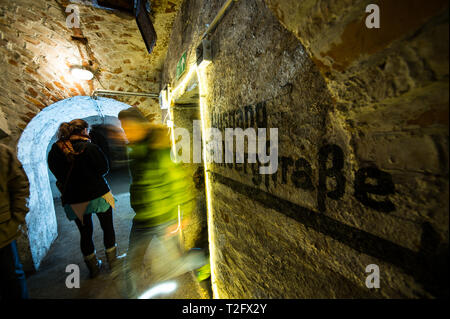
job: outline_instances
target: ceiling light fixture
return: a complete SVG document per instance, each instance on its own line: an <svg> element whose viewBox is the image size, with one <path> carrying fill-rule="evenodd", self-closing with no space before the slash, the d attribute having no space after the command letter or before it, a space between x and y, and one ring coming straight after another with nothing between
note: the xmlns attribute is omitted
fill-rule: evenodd
<svg viewBox="0 0 450 319"><path fill-rule="evenodd" d="M72 66L70 69L71 75L77 80L91 80L94 76L93 72L88 69L88 68L81 66Z"/></svg>

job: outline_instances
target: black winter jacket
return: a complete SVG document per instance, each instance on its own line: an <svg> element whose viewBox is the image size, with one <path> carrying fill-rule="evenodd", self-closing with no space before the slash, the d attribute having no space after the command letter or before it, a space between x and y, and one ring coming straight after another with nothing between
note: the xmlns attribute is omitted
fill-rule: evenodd
<svg viewBox="0 0 450 319"><path fill-rule="evenodd" d="M104 177L108 173L109 169L108 162L105 156L99 147L87 141L81 140L72 140L72 144L75 151L78 152L84 148L83 152L75 157L74 165L67 182L64 194L62 194L62 205L79 203L89 201L102 196L110 191L109 186ZM48 155L48 164L50 169L60 184L64 185L72 164L67 160L62 150L54 143Z"/></svg>

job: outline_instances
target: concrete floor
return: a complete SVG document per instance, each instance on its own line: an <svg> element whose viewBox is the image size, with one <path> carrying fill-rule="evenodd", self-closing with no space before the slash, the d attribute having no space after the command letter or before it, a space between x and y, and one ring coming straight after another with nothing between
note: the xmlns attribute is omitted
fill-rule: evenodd
<svg viewBox="0 0 450 319"><path fill-rule="evenodd" d="M121 281L114 277L108 269L103 244L103 234L97 217L93 215L94 229L94 242L98 256L103 262L105 266L98 277L90 279L89 274L79 247L79 232L74 222L67 219L61 205L59 199L55 199L55 209L58 226L58 237L53 244L49 252L42 262L38 271L27 278L30 298L41 299L98 299L114 299L121 298L120 289ZM113 216L119 254L126 253L128 246L128 240L132 219L134 214L129 204L129 198L128 187L129 179L127 170L114 171L108 178L113 193L117 200ZM174 279L177 283L178 287L176 291L169 295L163 295L154 298L175 299L206 299L210 298L209 292L201 287L196 281L193 273L189 272ZM80 269L80 288L67 288L65 282L69 273L65 271L68 264L77 264Z"/></svg>

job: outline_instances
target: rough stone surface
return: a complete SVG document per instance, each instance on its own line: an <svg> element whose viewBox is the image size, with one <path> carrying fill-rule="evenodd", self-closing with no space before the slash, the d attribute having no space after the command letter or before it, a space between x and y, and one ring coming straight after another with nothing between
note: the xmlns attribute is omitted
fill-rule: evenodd
<svg viewBox="0 0 450 319"><path fill-rule="evenodd" d="M207 164L212 180L211 187L212 251L216 298L407 298L448 296L448 287L443 285L448 259L448 91L448 11L443 1L420 2L380 2L383 29L368 31L364 25L366 1L302 1L253 0L235 2L211 36L214 62L201 74L207 84L199 90L204 93L207 127L238 127L240 110L265 103L267 124L260 116L254 127L276 127L279 131L279 169L273 176L261 176L256 172L257 164ZM161 84L170 84L174 90L186 79L195 61L195 50L203 33L221 6L222 1L184 1L175 22ZM365 284L368 264L378 264L381 277L381 289L368 289ZM183 52L187 53L187 71L180 79L176 79L176 65ZM412 10L411 21L404 22ZM175 117L189 117L178 112Z"/></svg>
<svg viewBox="0 0 450 319"><path fill-rule="evenodd" d="M198 248L205 249L206 253L208 250L207 223L206 201L204 179L203 175L204 168L201 163L197 164L193 161L194 155L192 149L190 153L191 158L190 163L182 163L184 169L188 171L188 176L192 176L192 180L189 184L190 188L194 195L195 200L195 204L188 227L183 230L183 237L185 249ZM175 127L186 128L191 136L189 142L192 146L194 142L193 139L193 121L200 121L200 111L198 107L184 107L180 106L172 108L174 123Z"/></svg>
<svg viewBox="0 0 450 319"><path fill-rule="evenodd" d="M90 95L97 89L138 92L146 92L159 93L160 76L174 17L179 6L180 0L166 1L168 0L152 1L154 26L159 37L152 53L148 54L136 23L132 15L116 10L106 10L84 3L72 1L79 9L81 35L87 39L87 45L70 38L77 33L67 27L65 8L71 2L62 0L42 1L21 0L9 1L0 1L0 65L3 75L0 81L2 92L0 96L0 108L10 126L11 135L2 142L15 147L22 131L30 120L45 107L65 98ZM140 108L146 116L160 122L158 99L143 97L131 97L115 96L117 100ZM70 66L90 62L98 66L98 71L91 81L75 81L70 75Z"/></svg>
<svg viewBox="0 0 450 319"><path fill-rule="evenodd" d="M0 138L6 137L7 136L11 133L9 129L8 125L3 112L0 109Z"/></svg>

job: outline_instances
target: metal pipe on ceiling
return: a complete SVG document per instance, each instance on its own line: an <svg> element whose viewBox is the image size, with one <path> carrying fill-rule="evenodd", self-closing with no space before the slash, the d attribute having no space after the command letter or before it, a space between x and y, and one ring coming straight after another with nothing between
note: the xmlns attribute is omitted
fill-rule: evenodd
<svg viewBox="0 0 450 319"><path fill-rule="evenodd" d="M214 29L217 25L225 13L228 8L230 7L233 2L237 2L239 0L227 0L224 4L219 11L216 16L208 27L208 28L205 32L202 37L202 39L206 38Z"/></svg>
<svg viewBox="0 0 450 319"><path fill-rule="evenodd" d="M95 97L100 95L119 96L144 96L152 98L159 98L159 94L158 93L154 93L134 92L115 91L109 90L95 90L92 95L91 97L95 98Z"/></svg>

